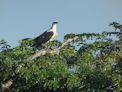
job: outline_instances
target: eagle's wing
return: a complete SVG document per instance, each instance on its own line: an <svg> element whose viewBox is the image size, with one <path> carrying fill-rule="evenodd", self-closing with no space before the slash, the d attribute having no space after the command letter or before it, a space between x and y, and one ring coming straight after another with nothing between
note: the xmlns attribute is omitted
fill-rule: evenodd
<svg viewBox="0 0 122 92"><path fill-rule="evenodd" d="M45 43L49 41L53 35L53 32L49 31L51 32L46 31L39 36L34 39L34 40L37 44L41 44Z"/></svg>

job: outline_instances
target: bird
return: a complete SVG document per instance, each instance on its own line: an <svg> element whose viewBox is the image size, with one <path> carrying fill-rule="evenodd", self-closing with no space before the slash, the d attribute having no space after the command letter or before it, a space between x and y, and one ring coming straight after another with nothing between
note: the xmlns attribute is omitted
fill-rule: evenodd
<svg viewBox="0 0 122 92"><path fill-rule="evenodd" d="M53 22L51 27L40 35L38 37L34 38L34 41L36 45L40 45L45 44L47 43L55 40L58 34L57 31L57 26L58 22Z"/></svg>

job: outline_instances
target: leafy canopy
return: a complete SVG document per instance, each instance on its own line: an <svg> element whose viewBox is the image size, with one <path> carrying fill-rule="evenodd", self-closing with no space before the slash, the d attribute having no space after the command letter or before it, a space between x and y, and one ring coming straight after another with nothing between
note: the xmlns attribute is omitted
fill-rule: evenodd
<svg viewBox="0 0 122 92"><path fill-rule="evenodd" d="M7 89L3 89L1 86L1 90L3 90L7 92L105 92L108 90L115 90L116 92L120 92L122 89L122 26L118 23L114 22L109 25L116 29L114 31L98 33L92 33L72 34L68 34L64 36L64 42L56 41L50 42L44 46L42 47L36 48L33 44L33 40L31 39L23 39L20 41L20 45L15 47L16 48L12 48L8 45L6 41L2 40L0 42L0 80L2 84L3 85L7 84L8 81L12 81L12 85ZM43 55L41 55L33 59L31 57L38 51L45 49L53 49L60 48L58 52L59 53L47 53ZM67 44L66 43L63 47L62 45L63 43L69 39L74 39L72 38L77 37L77 39L73 40Z"/></svg>

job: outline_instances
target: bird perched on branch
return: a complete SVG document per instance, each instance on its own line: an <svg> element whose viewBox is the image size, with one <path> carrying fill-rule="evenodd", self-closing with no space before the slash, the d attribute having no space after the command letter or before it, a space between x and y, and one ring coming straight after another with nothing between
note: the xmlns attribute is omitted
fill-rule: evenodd
<svg viewBox="0 0 122 92"><path fill-rule="evenodd" d="M57 35L57 31L55 30L57 30L57 26L58 22L53 22L51 28L40 35L34 39L35 44L37 45L41 45L47 43L56 39Z"/></svg>

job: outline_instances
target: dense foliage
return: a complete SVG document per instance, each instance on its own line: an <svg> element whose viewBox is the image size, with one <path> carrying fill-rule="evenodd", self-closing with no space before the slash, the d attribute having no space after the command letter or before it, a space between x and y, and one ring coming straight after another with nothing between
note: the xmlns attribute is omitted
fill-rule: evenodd
<svg viewBox="0 0 122 92"><path fill-rule="evenodd" d="M23 39L20 41L20 45L15 47L16 48L12 48L3 40L0 41L0 81L3 85L4 84L11 80L13 84L7 89L3 89L1 86L1 90L5 91L6 92L114 92L112 91L118 92L122 91L122 26L118 23L114 22L109 25L116 29L110 32L94 33L70 34L65 35L64 39L65 41L69 39L71 39L75 37L78 37L78 39L74 40L61 48L58 54L54 53L46 53L45 55L41 55L37 58L31 59L31 56L38 51L45 48L50 49L55 49L61 46L62 42L57 41L51 42L47 44L42 47L39 47L33 46L33 42L32 39Z"/></svg>

